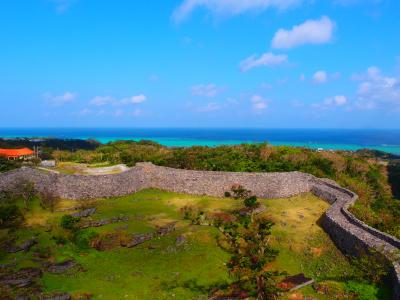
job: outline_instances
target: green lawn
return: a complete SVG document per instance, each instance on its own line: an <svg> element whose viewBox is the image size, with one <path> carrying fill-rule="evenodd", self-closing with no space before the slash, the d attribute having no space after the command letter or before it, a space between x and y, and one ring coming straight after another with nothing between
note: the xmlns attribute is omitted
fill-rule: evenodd
<svg viewBox="0 0 400 300"><path fill-rule="evenodd" d="M36 235L40 243L27 253L8 254L0 253L0 265L16 259L18 267L37 266L38 262L33 257L33 252L39 250L50 253L49 262L60 262L69 258L75 259L82 267L84 271L70 274L58 275L45 273L41 281L46 291L70 292L74 296L88 294L93 295L93 299L207 299L209 290L230 280L225 265L230 255L217 247L216 238L219 233L214 227L190 225L189 221L184 220L180 210L184 206L195 206L204 211L218 211L229 210L241 206L241 201L232 199L178 194L149 189L129 196L91 201L90 205L97 207L97 213L88 219L96 220L123 215L131 217L129 221L112 224L92 229L85 229L101 235L122 230L127 234L153 232L157 225L163 225L177 220L177 230L171 234L145 243L133 248L117 248L105 251L99 251L91 248L81 249L71 242L58 247L52 237L67 234L59 226L61 216L67 212L51 213L40 208L37 203L32 204L31 211L26 214L26 227L17 232L18 240L22 241ZM351 268L344 256L336 249L330 239L316 223L329 205L310 194L305 194L287 199L261 200L267 207L265 214L275 221L272 244L281 252L273 268L284 270L293 275L302 272L318 281L331 281L342 291L347 274ZM311 286L296 292L319 299L331 299L326 296L317 294ZM59 208L73 207L85 203L78 201L61 201ZM183 245L176 245L177 236L184 236L186 241ZM290 295L282 295L282 299L287 299Z"/></svg>

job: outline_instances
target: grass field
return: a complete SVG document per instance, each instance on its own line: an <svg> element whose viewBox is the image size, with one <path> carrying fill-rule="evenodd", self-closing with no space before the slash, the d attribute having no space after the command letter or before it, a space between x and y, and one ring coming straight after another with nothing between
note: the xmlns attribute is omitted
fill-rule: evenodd
<svg viewBox="0 0 400 300"><path fill-rule="evenodd" d="M56 167L50 168L40 168L43 170L48 170L58 172L62 174L66 174L73 175L71 174L80 175L96 175L94 172L98 171L98 175L117 174L123 171L118 168L114 169L115 165L105 162L103 163L87 164L71 162L58 162Z"/></svg>
<svg viewBox="0 0 400 300"><path fill-rule="evenodd" d="M185 206L194 206L204 211L220 211L229 210L241 206L241 201L225 198L221 199L203 196L192 196L165 192L150 189L129 196L85 202L85 206L94 206L98 209L95 214L87 219L98 220L122 215L129 216L129 221L116 223L83 230L84 234L103 236L109 233L123 231L124 234L153 232L157 225L164 225L176 220L176 230L170 234L144 243L133 248L124 248L120 247L103 251L69 242L64 245L57 245L53 237L68 235L64 229L60 228L60 220L65 211L52 213L41 208L37 203L33 203L25 218L26 226L15 233L19 242L35 236L39 242L28 253L0 254L0 265L16 261L17 268L39 266L40 262L35 258L34 253L48 253L48 262L60 262L70 258L76 260L82 266L82 271L66 274L56 274L45 273L41 280L45 291L69 292L78 299L86 294L92 295L94 299L207 299L210 289L231 282L225 264L229 258L229 254L223 251L217 244L218 229L210 226L196 226L183 219L180 209ZM309 193L291 198L271 200L261 200L267 207L265 214L275 222L272 243L280 252L274 267L286 271L292 275L302 273L320 282L327 282L337 288L338 295L344 292L344 284L351 271L351 267L347 260L335 247L329 238L318 225L318 220L329 205ZM281 299L304 299L293 297L311 296L315 299L332 299L331 296L319 294L310 286L296 292L283 295ZM62 210L82 205L81 201L62 201L57 208ZM177 237L184 237L184 244L177 244Z"/></svg>

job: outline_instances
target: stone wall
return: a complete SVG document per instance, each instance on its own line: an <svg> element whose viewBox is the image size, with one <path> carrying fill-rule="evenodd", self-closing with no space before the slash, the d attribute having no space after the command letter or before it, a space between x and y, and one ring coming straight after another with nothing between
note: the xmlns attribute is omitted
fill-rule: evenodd
<svg viewBox="0 0 400 300"><path fill-rule="evenodd" d="M225 192L230 190L233 184L239 184L250 190L259 197L264 198L279 198L288 197L310 191L310 175L298 172L278 173L247 173L223 172L203 171L181 170L164 167L159 167L149 164L140 164L143 170L145 175L147 186L175 192L199 195L207 195L219 197L223 197Z"/></svg>
<svg viewBox="0 0 400 300"><path fill-rule="evenodd" d="M338 247L345 253L356 255L360 249L367 251L372 248L377 250L392 264L393 294L395 299L400 299L400 263L393 260L393 253L399 250L400 241L367 225L359 220L348 211L348 207L357 200L357 195L352 192L341 187L331 180L320 179L308 174L298 172L280 173L242 173L181 170L155 166L149 163L142 163L120 174L92 176L56 174L29 168L23 168L6 173L0 175L0 190L12 189L19 180L26 180L34 182L37 189L41 191L48 189L61 198L76 199L91 199L127 195L145 188L157 188L169 191L199 195L223 196L225 191L229 191L233 184L240 184L261 198L279 198L291 196L306 192L311 192L331 204L322 219L322 226Z"/></svg>
<svg viewBox="0 0 400 300"><path fill-rule="evenodd" d="M122 173L111 175L92 176L88 175L76 175L58 174L30 168L21 168L4 174L0 174L0 190L12 189L15 185L22 180L30 181L34 183L37 190L41 191L46 190L50 190L57 196L67 199L90 199L125 195L133 193L146 187L144 184L143 175L141 168L134 168Z"/></svg>
<svg viewBox="0 0 400 300"><path fill-rule="evenodd" d="M130 194L142 189L152 187L170 191L200 195L223 196L225 191L229 191L233 184L238 183L253 191L257 196L265 198L278 198L287 197L310 191L310 175L298 172L282 173L242 173L181 170L157 166L147 163L140 163L135 167L119 174L91 176L87 175L74 175L58 174L30 168L23 168L0 175L0 189L11 189L19 181L23 179L33 182L38 190L50 189L53 193L62 198L73 199L89 199L118 196Z"/></svg>

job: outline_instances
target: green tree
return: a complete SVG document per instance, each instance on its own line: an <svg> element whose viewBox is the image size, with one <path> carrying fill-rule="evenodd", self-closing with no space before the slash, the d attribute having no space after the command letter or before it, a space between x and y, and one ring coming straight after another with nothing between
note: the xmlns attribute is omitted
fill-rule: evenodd
<svg viewBox="0 0 400 300"><path fill-rule="evenodd" d="M249 208L253 208L253 207L257 206L258 202L257 197L255 196L251 196L247 198L244 201L244 205Z"/></svg>
<svg viewBox="0 0 400 300"><path fill-rule="evenodd" d="M36 195L36 192L34 183L30 181L26 180L22 180L17 183L16 191L15 191L18 196L22 197L24 203L25 209L29 209L29 203L33 200Z"/></svg>
<svg viewBox="0 0 400 300"><path fill-rule="evenodd" d="M73 232L78 231L77 224L80 220L80 218L78 217L74 217L70 215L63 215L61 219L60 226L64 229L70 230Z"/></svg>
<svg viewBox="0 0 400 300"><path fill-rule="evenodd" d="M354 267L355 276L359 282L364 282L378 284L382 282L385 277L389 274L390 266L388 261L381 253L376 250L370 249L368 254L366 251L360 250L358 257L351 258L351 262ZM393 259L398 259L397 254L393 254Z"/></svg>
<svg viewBox="0 0 400 300"><path fill-rule="evenodd" d="M56 207L56 206L60 200L54 193L48 190L46 190L40 193L40 203L41 207L45 209L49 209L53 213Z"/></svg>
<svg viewBox="0 0 400 300"><path fill-rule="evenodd" d="M243 186L235 184L236 185L233 185L231 189L232 193L234 199L245 199L251 196L251 191L244 188Z"/></svg>
<svg viewBox="0 0 400 300"><path fill-rule="evenodd" d="M271 230L273 223L266 219L262 218L253 220L246 224L237 223L233 226L226 227L223 231L223 235L227 244L226 249L233 255L227 264L230 275L236 279L235 284L242 290L247 292L251 296L256 296L258 300L274 299L279 291L276 282L277 277L283 275L284 273L277 271L270 270L270 264L277 258L278 251L271 247L270 242Z"/></svg>
<svg viewBox="0 0 400 300"><path fill-rule="evenodd" d="M6 158L2 156L0 156L0 173L9 171L20 167L21 165L21 163L19 161L9 160Z"/></svg>

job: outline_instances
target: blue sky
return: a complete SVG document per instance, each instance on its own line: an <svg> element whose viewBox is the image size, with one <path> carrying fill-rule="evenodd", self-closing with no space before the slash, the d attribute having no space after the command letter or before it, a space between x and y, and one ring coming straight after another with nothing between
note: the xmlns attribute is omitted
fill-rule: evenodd
<svg viewBox="0 0 400 300"><path fill-rule="evenodd" d="M2 2L0 13L0 127L255 127L278 128L400 128L400 2L396 0L152 0L103 0L15 0Z"/></svg>

